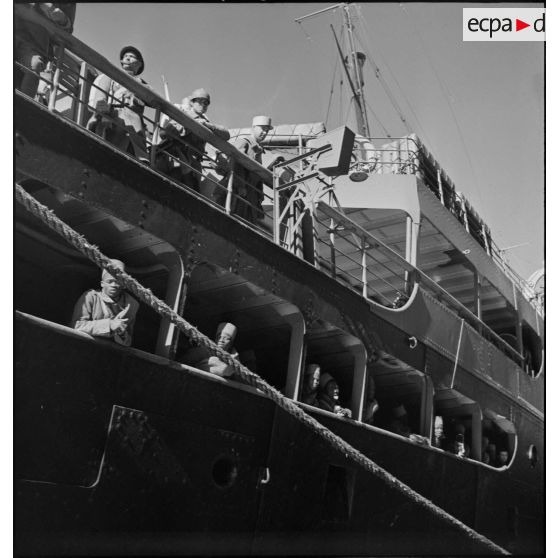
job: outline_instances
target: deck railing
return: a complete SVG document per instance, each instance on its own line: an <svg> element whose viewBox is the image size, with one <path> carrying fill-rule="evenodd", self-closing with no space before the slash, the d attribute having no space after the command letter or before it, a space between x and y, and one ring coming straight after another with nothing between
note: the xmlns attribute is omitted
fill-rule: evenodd
<svg viewBox="0 0 558 558"><path fill-rule="evenodd" d="M500 249L492 237L490 230L468 201L456 188L452 180L416 135L412 135L401 138L389 138L385 137L361 138L355 145L354 156L349 173L356 181L363 180L370 174L414 174L419 176L423 182L456 218L466 230L487 253L497 265L541 315L544 309L535 294L531 285L509 266L503 255L504 251Z"/></svg>
<svg viewBox="0 0 558 558"><path fill-rule="evenodd" d="M15 5L17 34L17 18L36 23L48 30L55 45L55 58L50 76L42 73L43 84L36 98L46 104L50 110L83 126L95 115L100 119L107 118L87 102L97 74L103 73L135 95L148 108L144 114L146 151L148 158L142 162L157 170L161 156L197 177L195 191L228 213L295 253L301 255L296 234L287 239L288 230L274 219L272 211L262 209L281 205L281 197L277 191L277 176L261 165L249 158L151 89L118 68L78 39L59 29L45 18L21 5ZM314 253L312 258L317 267L364 296L388 308L398 308L404 305L417 281L435 296L444 300L447 305L516 361L522 362L523 357L465 307L437 284L378 239L322 200L314 204L313 223ZM422 174L428 186L438 192L441 202L455 204L455 200L444 195L448 181L432 182L432 168L424 165L426 151L416 136L395 139L389 137L389 143L378 149L364 143L356 146L350 172L413 174ZM201 168L171 151L160 140L160 124L164 116L181 125L195 137L206 142L206 149L202 151L184 137L173 137L176 142L189 150L201 163ZM293 206L290 218L301 224L305 206L300 199L297 207ZM305 176L301 165L298 173L291 169L295 179L302 183L311 177ZM171 177L178 186L192 190L191 186ZM303 160L306 149L298 145L299 161ZM30 72L28 68L18 65L19 71ZM372 138L372 142L378 143L379 138ZM487 244L490 251L494 244Z"/></svg>
<svg viewBox="0 0 558 558"><path fill-rule="evenodd" d="M110 134L106 128L115 128L122 125L113 113L101 113L88 103L91 90L95 88L94 78L101 73L107 75L116 84L125 88L145 105L143 116L145 137L134 138L145 143L146 163L164 174L170 174L159 169L163 160L180 170L170 176L177 184L193 189L210 201L270 237L272 228L269 219L262 211L261 206L272 199L271 191L262 186L267 184L272 189L273 180L271 172L239 151L235 147L219 137L158 94L150 87L146 87L75 37L63 31L44 17L24 5L15 5L16 24L15 29L17 35L18 19L38 24L48 31L54 46L55 58L49 64L51 70L41 74L41 83L36 99L48 106L50 110L83 126L93 117L104 125L95 127L95 133L110 143ZM177 157L174 150L169 150L160 139L160 124L164 116L180 125L188 132L182 137L176 135L172 138L176 145L182 145L188 152L190 159ZM114 87L108 93L108 105L114 105L120 102L115 96ZM200 140L208 144L210 154L198 148ZM16 68L20 73L33 71L16 62ZM181 174L195 177L192 185L182 179ZM218 154L221 160L214 160ZM199 141L192 142L192 137Z"/></svg>

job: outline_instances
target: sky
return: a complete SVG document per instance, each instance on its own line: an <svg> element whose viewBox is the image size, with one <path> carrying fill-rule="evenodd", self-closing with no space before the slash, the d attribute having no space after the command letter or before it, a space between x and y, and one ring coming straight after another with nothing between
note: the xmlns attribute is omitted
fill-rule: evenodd
<svg viewBox="0 0 558 558"><path fill-rule="evenodd" d="M462 8L479 6L471 3L358 3L352 8L356 45L368 58L364 68L365 92L373 137L400 136L415 131L487 224L497 245L505 251L509 263L525 278L543 266L544 140L544 42L462 42ZM344 94L339 93L341 72L331 24L343 45L347 42L341 34L342 12L341 8L295 23L295 19L333 5L328 3L92 3L78 4L74 35L117 64L120 47L131 44L139 48L145 59L144 79L163 96L162 74L168 82L172 102L177 102L198 87L206 87L213 99L208 114L213 121L232 128L249 126L253 115L271 114L274 124L325 121L329 130L344 124L355 128L346 85ZM514 4L514 7L536 7L542 4ZM482 7L504 7L509 4L482 4ZM382 82L376 77L374 68L379 68ZM408 122L408 129L402 124L401 115Z"/></svg>

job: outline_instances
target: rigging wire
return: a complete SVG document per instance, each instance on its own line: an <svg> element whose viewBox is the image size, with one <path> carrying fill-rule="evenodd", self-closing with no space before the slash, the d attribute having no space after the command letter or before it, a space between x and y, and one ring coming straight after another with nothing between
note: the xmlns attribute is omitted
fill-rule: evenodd
<svg viewBox="0 0 558 558"><path fill-rule="evenodd" d="M469 151L466 144L463 133L452 105L448 100L448 97L453 97L448 87L444 84L437 71L427 50L421 34L415 22L406 9L404 5L400 3L399 5L410 21L413 28L419 40L419 42L426 56L428 62L441 89L445 100L450 110L451 115L457 130L473 179L473 185L482 203L482 196L478 185L478 181Z"/></svg>
<svg viewBox="0 0 558 558"><path fill-rule="evenodd" d="M386 81L383 77L381 70L372 57L369 50L363 43L358 33L355 33L356 36L364 50L366 55L366 61L370 63L374 72L376 78L380 84L408 133L411 134L413 131L405 115L394 94Z"/></svg>
<svg viewBox="0 0 558 558"><path fill-rule="evenodd" d="M343 116L343 102L344 80L344 73L340 71L339 95L339 116L338 116L340 125L343 121L344 123ZM345 49L345 26L341 24L341 28L339 34L339 40ZM336 56L337 59L337 53Z"/></svg>
<svg viewBox="0 0 558 558"><path fill-rule="evenodd" d="M345 125L347 125L349 118L350 111L352 106L354 102L354 97L351 96L350 102L349 103L347 107L346 113L344 121L343 121Z"/></svg>
<svg viewBox="0 0 558 558"><path fill-rule="evenodd" d="M380 126L383 130L387 138L391 138L392 136L379 118L368 102L367 102L365 98L365 103L367 107Z"/></svg>
<svg viewBox="0 0 558 558"><path fill-rule="evenodd" d="M334 68L331 86L330 88L330 92L327 109L326 113L325 122L326 130L329 117L331 104L332 104L333 96L334 95L335 83L336 74L338 66L338 60L336 57L336 62Z"/></svg>
<svg viewBox="0 0 558 558"><path fill-rule="evenodd" d="M371 55L369 49L364 45L359 33L355 32L360 44L366 52L367 60L373 67L375 77L376 77L399 117L409 134L413 132L401 108L389 86L384 79L379 67L378 66ZM359 21L363 21L362 15L358 12Z"/></svg>
<svg viewBox="0 0 558 558"><path fill-rule="evenodd" d="M330 62L332 58L335 59L335 64L333 70L332 82L324 122L327 130L327 124L329 119L335 86L335 78L339 62L338 58L336 54L330 55L324 53L323 49L319 49L320 53ZM300 28L304 34L308 43L313 47L315 46L315 42L312 36L305 29L301 21L296 21L300 26ZM343 107L341 94L340 96L340 101L339 114L338 118L340 122L342 121ZM344 26L341 26L340 36L342 39L345 30ZM337 10L334 9L332 13L329 14L331 21ZM341 73L340 85L341 89L343 85L343 77ZM335 50L333 45L333 49Z"/></svg>
<svg viewBox="0 0 558 558"><path fill-rule="evenodd" d="M300 28L304 34L308 42L312 43L313 41L312 37L307 33L301 21L296 22L299 24Z"/></svg>
<svg viewBox="0 0 558 558"><path fill-rule="evenodd" d="M417 127L420 131L420 136L425 139L428 144L432 145L419 118L407 97L396 76L387 62L382 55L380 49L377 48L373 50L377 52L383 66L387 68L388 72L398 89L403 99L411 112ZM372 57L370 53L372 48L363 41L357 29L354 33L362 46L369 61L373 64L375 73L380 81L384 80L385 85L389 88L383 77L377 64ZM356 5L358 19L361 26L365 31L364 37L372 37L373 33L362 13L361 5ZM404 118L404 122L408 121L405 116L399 118Z"/></svg>

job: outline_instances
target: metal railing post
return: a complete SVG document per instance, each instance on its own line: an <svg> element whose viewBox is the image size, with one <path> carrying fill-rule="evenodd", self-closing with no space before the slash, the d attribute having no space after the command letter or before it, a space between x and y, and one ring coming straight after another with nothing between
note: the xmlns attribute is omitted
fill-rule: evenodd
<svg viewBox="0 0 558 558"><path fill-rule="evenodd" d="M54 111L59 84L60 80L60 76L61 68L63 62L65 50L64 47L57 45L54 48L57 61L56 68L53 76L52 87L49 99L48 108L49 111Z"/></svg>
<svg viewBox="0 0 558 558"><path fill-rule="evenodd" d="M362 255L361 259L362 273L362 281L363 285L362 292L362 296L367 299L368 295L367 272L367 261L366 242L365 238L361 238L361 245Z"/></svg>
<svg viewBox="0 0 558 558"><path fill-rule="evenodd" d="M160 119L161 113L161 109L158 107L155 112L154 120L155 124L153 131L151 143L150 160L151 167L155 169L155 164L158 146L157 146L156 142L159 137Z"/></svg>
<svg viewBox="0 0 558 558"><path fill-rule="evenodd" d="M232 202L233 188L235 168L234 160L231 160L230 165L230 172L227 185L227 192L225 206L225 212L230 215L231 213ZM275 184L274 189L275 191Z"/></svg>
<svg viewBox="0 0 558 558"><path fill-rule="evenodd" d="M439 168L436 169L437 175L437 179L439 194L441 203L445 206L443 187L442 181L441 172Z"/></svg>
<svg viewBox="0 0 558 558"><path fill-rule="evenodd" d="M280 198L278 188L279 182L279 178L275 171L273 173L273 222L274 240L275 244L279 245L280 243L280 201L279 203Z"/></svg>
<svg viewBox="0 0 558 558"><path fill-rule="evenodd" d="M86 122L85 121L87 113L87 95L88 93L86 85L87 83L87 72L88 64L84 61L80 64L79 85L79 96L77 112L76 117L76 122L81 126L85 126Z"/></svg>
<svg viewBox="0 0 558 558"><path fill-rule="evenodd" d="M330 230L329 234L330 246L330 252L331 268L330 272L332 277L335 278L336 276L336 268L335 245L335 224L333 220L334 219L330 219Z"/></svg>

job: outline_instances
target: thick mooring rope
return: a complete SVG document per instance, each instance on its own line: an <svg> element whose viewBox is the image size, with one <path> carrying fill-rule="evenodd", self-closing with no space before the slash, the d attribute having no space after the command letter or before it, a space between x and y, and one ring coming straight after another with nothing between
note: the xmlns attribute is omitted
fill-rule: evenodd
<svg viewBox="0 0 558 558"><path fill-rule="evenodd" d="M509 555L507 551L479 533L475 531L415 491L332 432L306 413L297 405L235 359L228 353L219 348L213 341L204 335L132 277L113 265L108 257L101 253L97 247L89 243L85 238L63 222L53 212L43 205L16 183L16 199L29 211L102 269L106 269L122 285L159 314L177 326L179 330L199 345L203 346L212 354L233 367L236 377L243 382L258 389L281 408L314 431L344 456L381 479L388 485L396 489L412 501L433 513L448 524L461 530L471 539L488 547L492 552Z"/></svg>

